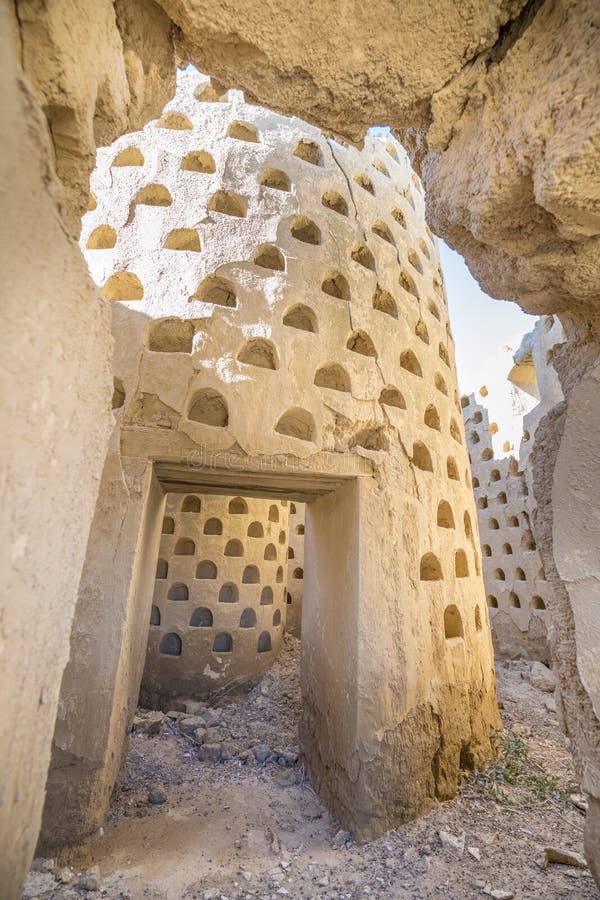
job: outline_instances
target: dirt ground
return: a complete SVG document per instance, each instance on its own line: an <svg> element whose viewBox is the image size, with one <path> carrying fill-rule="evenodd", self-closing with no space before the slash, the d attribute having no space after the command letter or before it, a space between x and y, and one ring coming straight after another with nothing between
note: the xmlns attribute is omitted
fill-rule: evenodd
<svg viewBox="0 0 600 900"><path fill-rule="evenodd" d="M565 738L559 729L552 696L529 685L529 662L497 663L498 687L504 725L502 761L484 775L466 778L456 798L368 845L357 846L327 812L314 793L295 754L298 750L297 725L301 707L299 683L299 642L287 636L282 656L263 681L240 701L215 711L204 741L217 750L202 752L193 736L180 733L186 722L165 717L156 736L133 733L123 783L114 799L109 823L86 850L86 864L98 866L81 877L76 854L65 869L64 861L35 861L23 896L75 900L78 896L162 900L214 900L298 898L476 898L592 898L600 896L587 869L558 864L542 865L545 848L551 846L581 854L584 814ZM220 752L220 762L201 761L198 756ZM83 884L100 890L85 893Z"/></svg>

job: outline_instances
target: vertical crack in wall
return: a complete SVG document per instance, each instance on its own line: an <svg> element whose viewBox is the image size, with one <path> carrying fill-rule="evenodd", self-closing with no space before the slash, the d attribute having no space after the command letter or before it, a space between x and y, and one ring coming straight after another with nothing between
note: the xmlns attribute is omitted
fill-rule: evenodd
<svg viewBox="0 0 600 900"><path fill-rule="evenodd" d="M352 187L351 181L336 155L333 146L333 141L329 138L325 138L326 142L329 148L333 161L345 180L354 212L354 218L360 229L365 244L367 244L367 235L360 221ZM383 403L378 403L379 407L388 427L395 433L400 441L400 435L398 430L392 423ZM377 356L375 356L374 361L382 383L382 388L386 386L386 382ZM352 316L351 303L348 303L348 309L349 321L351 332L355 331ZM410 461L410 459L403 445L401 446Z"/></svg>
<svg viewBox="0 0 600 900"><path fill-rule="evenodd" d="M19 39L20 49L19 53L21 69L25 73L25 43L23 23L22 22L19 9L19 0L14 0L14 7L15 17L17 24Z"/></svg>

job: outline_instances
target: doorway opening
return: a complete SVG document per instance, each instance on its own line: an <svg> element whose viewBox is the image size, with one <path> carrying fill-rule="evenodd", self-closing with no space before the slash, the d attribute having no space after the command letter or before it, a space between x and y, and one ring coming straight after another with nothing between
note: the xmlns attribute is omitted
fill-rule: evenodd
<svg viewBox="0 0 600 900"><path fill-rule="evenodd" d="M300 636L300 615L304 569L304 504L281 499L190 493L167 493L154 586L145 666L140 693L140 705L148 709L194 713L201 708L213 708L243 698L275 663L281 651L290 613L291 625L296 641Z"/></svg>

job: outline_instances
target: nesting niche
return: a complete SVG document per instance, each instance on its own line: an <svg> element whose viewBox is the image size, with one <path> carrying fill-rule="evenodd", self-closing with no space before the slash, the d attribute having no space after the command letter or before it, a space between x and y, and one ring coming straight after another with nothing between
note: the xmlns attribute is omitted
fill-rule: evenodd
<svg viewBox="0 0 600 900"><path fill-rule="evenodd" d="M463 397L463 410L472 461L474 495L476 500L486 597L495 650L499 658L516 658L520 656L548 661L546 594L546 582L541 560L536 548L528 502L528 489L525 477L513 455L496 459L493 451L487 410L471 397ZM473 444L473 435L479 439Z"/></svg>

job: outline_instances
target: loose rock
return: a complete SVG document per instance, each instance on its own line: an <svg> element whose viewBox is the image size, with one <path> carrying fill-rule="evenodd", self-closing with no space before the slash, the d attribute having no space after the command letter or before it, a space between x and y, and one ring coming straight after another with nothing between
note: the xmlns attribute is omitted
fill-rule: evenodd
<svg viewBox="0 0 600 900"><path fill-rule="evenodd" d="M465 833L463 832L458 836L453 836L449 831L440 830L438 834L443 847L446 849L450 849L456 852L460 856L463 854L465 846Z"/></svg>
<svg viewBox="0 0 600 900"><path fill-rule="evenodd" d="M74 872L71 868L67 867L62 867L55 871L55 876L58 881L62 884L67 884L71 882L75 876Z"/></svg>
<svg viewBox="0 0 600 900"><path fill-rule="evenodd" d="M154 736L160 734L165 717L161 711L149 711L142 716L135 716L133 724L133 730L137 732L144 733L150 736Z"/></svg>
<svg viewBox="0 0 600 900"><path fill-rule="evenodd" d="M483 893L491 897L495 900L511 900L515 897L513 892L500 889L492 889L490 884L487 884L482 890Z"/></svg>
<svg viewBox="0 0 600 900"><path fill-rule="evenodd" d="M350 832L342 829L337 832L334 837L332 843L334 847L339 849L347 844L352 838Z"/></svg>
<svg viewBox="0 0 600 900"><path fill-rule="evenodd" d="M305 818L311 820L319 819L324 815L324 811L320 803L316 801L307 804L302 813Z"/></svg>
<svg viewBox="0 0 600 900"><path fill-rule="evenodd" d="M179 720L178 725L180 731L184 734L192 735L197 728L204 728L206 725L204 718L199 716L185 716Z"/></svg>
<svg viewBox="0 0 600 900"><path fill-rule="evenodd" d="M560 864L582 868L587 868L587 863L583 856L574 852L562 849L563 848L547 847L544 851L543 867L547 868L550 863Z"/></svg>
<svg viewBox="0 0 600 900"><path fill-rule="evenodd" d="M278 764L282 766L293 766L297 763L298 759L298 754L294 752L288 751L274 751L274 755L276 755Z"/></svg>
<svg viewBox="0 0 600 900"><path fill-rule="evenodd" d="M185 713L192 715L201 715L207 707L206 702L193 700L191 701L186 701L185 706Z"/></svg>
<svg viewBox="0 0 600 900"><path fill-rule="evenodd" d="M273 779L279 786L286 787L291 786L297 783L298 776L296 771L285 769L281 771L274 772Z"/></svg>
<svg viewBox="0 0 600 900"><path fill-rule="evenodd" d="M198 759L202 761L214 762L218 762L221 757L222 748L220 743L205 743L199 748Z"/></svg>
<svg viewBox="0 0 600 900"><path fill-rule="evenodd" d="M168 798L167 793L163 785L158 784L150 787L148 794L148 802L154 805L164 804Z"/></svg>
<svg viewBox="0 0 600 900"><path fill-rule="evenodd" d="M530 682L533 687L546 692L553 692L556 687L556 679L553 671L538 661L532 663L530 678Z"/></svg>
<svg viewBox="0 0 600 900"><path fill-rule="evenodd" d="M588 803L586 798L584 794L570 794L569 798L571 802L575 807L584 812L587 812L588 807Z"/></svg>
<svg viewBox="0 0 600 900"><path fill-rule="evenodd" d="M205 723L207 727L212 727L217 725L220 723L222 715L222 710L217 708L218 709L207 708L202 716Z"/></svg>
<svg viewBox="0 0 600 900"><path fill-rule="evenodd" d="M235 752L235 748L232 744L224 741L221 745L221 761L228 761L235 758L236 754Z"/></svg>
<svg viewBox="0 0 600 900"><path fill-rule="evenodd" d="M271 755L271 751L268 746L263 744L259 744L253 748L254 755L257 762L262 763L266 762Z"/></svg>
<svg viewBox="0 0 600 900"><path fill-rule="evenodd" d="M91 892L96 892L100 890L101 886L101 881L99 867L97 866L93 866L86 870L82 875L78 883L78 887L83 890Z"/></svg>
<svg viewBox="0 0 600 900"><path fill-rule="evenodd" d="M202 727L198 727L193 732L193 736L195 740L196 740L198 744L202 744L205 742L207 735L207 729Z"/></svg>

